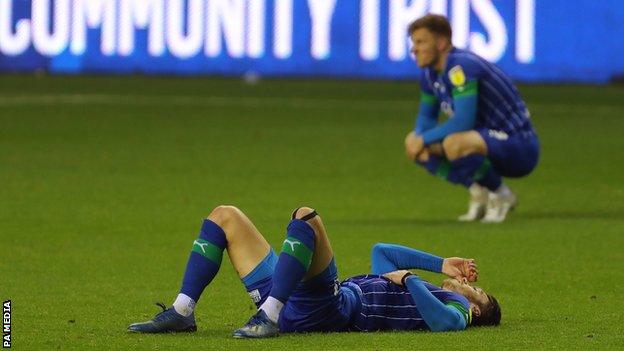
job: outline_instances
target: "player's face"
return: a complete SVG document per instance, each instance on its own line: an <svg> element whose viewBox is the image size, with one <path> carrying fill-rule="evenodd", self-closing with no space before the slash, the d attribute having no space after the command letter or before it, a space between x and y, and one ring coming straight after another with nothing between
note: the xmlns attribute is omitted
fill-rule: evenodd
<svg viewBox="0 0 624 351"><path fill-rule="evenodd" d="M480 288L476 286L470 285L465 278L463 280L451 279L446 279L443 281L442 288L448 290L456 292L466 297L471 303L482 305L487 303L489 299L486 293Z"/></svg>
<svg viewBox="0 0 624 351"><path fill-rule="evenodd" d="M412 45L411 51L415 57L418 65L421 68L428 66L435 66L438 62L441 56L440 43L440 39L426 28L419 28L412 33L410 37Z"/></svg>

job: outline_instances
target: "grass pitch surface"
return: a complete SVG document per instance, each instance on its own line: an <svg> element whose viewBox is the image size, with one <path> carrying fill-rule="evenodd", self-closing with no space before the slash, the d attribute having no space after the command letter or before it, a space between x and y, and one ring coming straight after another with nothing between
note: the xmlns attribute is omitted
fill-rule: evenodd
<svg viewBox="0 0 624 351"><path fill-rule="evenodd" d="M428 175L405 159L402 142L413 123L418 97L417 83L334 81L263 81L253 87L237 80L118 77L58 77L0 76L0 299L12 299L12 336L14 349L226 350L333 349L358 350L455 348L459 345L480 349L570 349L623 349L624 229L624 89L620 87L521 87L542 141L540 166L526 179L508 181L521 202L508 221L500 225L460 224L454 218L465 210L467 192ZM190 335L134 335L124 331L129 323L149 319L158 311L155 300L170 304L176 296L187 256L203 219L217 204L235 204L246 212L274 247L279 249L292 208L305 204L318 208L330 234L341 278L369 271L370 246L379 241L400 243L447 256L475 257L480 269L480 285L499 298L503 313L501 328L477 328L458 333L406 332L290 335L270 340L233 340L229 334L244 323L253 312L252 304L226 257L220 273L202 297L197 310L198 333ZM437 283L441 277L424 273L425 277Z"/></svg>

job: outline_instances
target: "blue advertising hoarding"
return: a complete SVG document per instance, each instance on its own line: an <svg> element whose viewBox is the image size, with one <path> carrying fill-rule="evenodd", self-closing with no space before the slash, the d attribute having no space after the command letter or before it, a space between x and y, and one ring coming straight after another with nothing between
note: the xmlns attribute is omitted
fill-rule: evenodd
<svg viewBox="0 0 624 351"><path fill-rule="evenodd" d="M52 73L113 73L242 75L250 72L263 76L322 76L403 79L416 78L419 72L410 56L406 27L413 20L427 13L439 13L448 17L453 27L454 46L469 49L497 64L517 80L531 82L605 82L624 73L624 1L616 0L325 0L0 0L0 71L32 71L45 70Z"/></svg>

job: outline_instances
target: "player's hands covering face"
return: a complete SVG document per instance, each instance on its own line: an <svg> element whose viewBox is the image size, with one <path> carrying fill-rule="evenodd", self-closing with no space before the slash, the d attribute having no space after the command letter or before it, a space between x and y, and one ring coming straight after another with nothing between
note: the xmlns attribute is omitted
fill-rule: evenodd
<svg viewBox="0 0 624 351"><path fill-rule="evenodd" d="M469 282L473 282L477 281L478 277L478 270L476 265L474 259L468 259L456 257L452 257L450 258L445 258L443 262L442 269L442 273L450 277L455 279L462 280L462 278L466 278Z"/></svg>

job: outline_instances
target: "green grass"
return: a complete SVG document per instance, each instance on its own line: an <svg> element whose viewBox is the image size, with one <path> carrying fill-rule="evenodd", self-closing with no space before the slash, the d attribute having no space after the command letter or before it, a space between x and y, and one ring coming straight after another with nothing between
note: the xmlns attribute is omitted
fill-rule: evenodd
<svg viewBox="0 0 624 351"><path fill-rule="evenodd" d="M433 178L404 159L402 143L417 108L417 83L272 80L253 86L227 79L114 77L36 77L0 75L0 299L13 299L13 345L15 349L181 349L192 350L269 349L449 349L461 344L480 349L622 349L624 343L621 311L624 306L624 236L624 89L620 86L521 86L533 114L543 150L538 169L527 178L508 182L521 199L519 209L502 225L460 224L454 218L466 208L466 191ZM289 335L272 340L250 341L232 340L229 334L252 314L252 305L227 260L198 305L197 317L200 330L192 335L129 335L124 330L129 323L149 318L158 310L153 301L171 303L177 292L188 253L202 220L215 205L226 203L243 208L274 247L279 247L291 209L304 204L317 207L329 231L342 279L369 270L369 249L377 241L398 242L447 256L464 255L478 259L481 286L499 298L504 316L500 328L478 328L459 333L397 333Z"/></svg>

